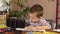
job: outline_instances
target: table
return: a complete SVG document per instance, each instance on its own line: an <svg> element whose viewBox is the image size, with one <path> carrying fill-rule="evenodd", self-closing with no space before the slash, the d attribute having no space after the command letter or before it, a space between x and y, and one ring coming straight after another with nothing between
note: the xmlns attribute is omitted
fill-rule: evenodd
<svg viewBox="0 0 60 34"><path fill-rule="evenodd" d="M50 33L50 34L55 33L60 34L60 32L56 32L46 31ZM27 32L24 31L22 32L21 33L21 34L25 34ZM41 32L40 34L42 34Z"/></svg>
<svg viewBox="0 0 60 34"><path fill-rule="evenodd" d="M51 30L52 29L47 29L46 32L48 32L60 34L60 33L60 29L59 29L55 30L57 29ZM22 28L18 29L20 28L16 28L16 30L20 30L23 31L19 34L24 34L28 31L25 31L25 29L20 29ZM59 30L59 32L57 32L58 30Z"/></svg>
<svg viewBox="0 0 60 34"><path fill-rule="evenodd" d="M11 32L4 32L3 34L17 34L14 31L11 31ZM19 32L19 34L25 34L27 31L23 31L21 33ZM54 32L50 30L45 30L49 32ZM56 32L56 33L60 34L60 32ZM20 31L20 30L19 30Z"/></svg>

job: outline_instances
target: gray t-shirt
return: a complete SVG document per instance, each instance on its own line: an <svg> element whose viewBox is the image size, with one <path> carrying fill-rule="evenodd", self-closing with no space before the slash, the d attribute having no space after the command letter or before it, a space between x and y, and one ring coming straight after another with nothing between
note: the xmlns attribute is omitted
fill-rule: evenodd
<svg viewBox="0 0 60 34"><path fill-rule="evenodd" d="M27 24L28 23L33 26L49 26L51 29L51 25L43 18L40 19L40 20L35 23L34 24L31 20L27 20Z"/></svg>

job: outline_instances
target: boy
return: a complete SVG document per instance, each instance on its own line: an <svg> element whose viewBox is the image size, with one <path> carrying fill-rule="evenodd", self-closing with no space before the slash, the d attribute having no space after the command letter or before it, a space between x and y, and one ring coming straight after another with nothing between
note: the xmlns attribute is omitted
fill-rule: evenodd
<svg viewBox="0 0 60 34"><path fill-rule="evenodd" d="M47 21L42 17L43 15L43 7L40 5L37 4L31 7L29 13L28 11L29 16L27 22L31 24L25 29L30 30L35 30L46 29L50 29L51 27L49 23L47 23Z"/></svg>

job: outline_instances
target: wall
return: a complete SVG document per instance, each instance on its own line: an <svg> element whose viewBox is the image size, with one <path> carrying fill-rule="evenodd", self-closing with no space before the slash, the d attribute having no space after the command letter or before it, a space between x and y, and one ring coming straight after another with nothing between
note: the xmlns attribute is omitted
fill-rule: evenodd
<svg viewBox="0 0 60 34"><path fill-rule="evenodd" d="M30 7L33 6L34 4L39 4L43 6L44 9L44 16L47 19L57 20L55 19L56 18L56 0L53 1L48 1L48 0L27 0L28 1L28 4ZM13 3L11 4L11 7L16 10L17 9L17 6L15 6L16 4ZM26 1L26 0L23 1ZM15 0L16 1L16 0ZM13 6L14 5L14 6Z"/></svg>
<svg viewBox="0 0 60 34"><path fill-rule="evenodd" d="M56 16L56 0L55 1L51 1L43 0L28 0L29 5L30 7L35 4L39 4L43 6L44 10L44 16L45 18L55 20Z"/></svg>

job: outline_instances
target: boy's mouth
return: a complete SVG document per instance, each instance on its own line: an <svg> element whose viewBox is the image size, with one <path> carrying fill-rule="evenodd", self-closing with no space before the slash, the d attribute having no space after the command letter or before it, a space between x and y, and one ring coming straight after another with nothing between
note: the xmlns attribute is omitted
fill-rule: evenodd
<svg viewBox="0 0 60 34"><path fill-rule="evenodd" d="M33 23L38 23L40 21L30 21Z"/></svg>

